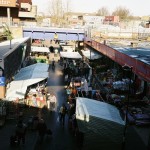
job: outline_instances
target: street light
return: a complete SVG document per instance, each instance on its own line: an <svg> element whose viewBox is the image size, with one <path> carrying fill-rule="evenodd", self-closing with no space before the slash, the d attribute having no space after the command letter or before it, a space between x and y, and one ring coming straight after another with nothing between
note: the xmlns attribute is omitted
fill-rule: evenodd
<svg viewBox="0 0 150 150"><path fill-rule="evenodd" d="M126 135L127 128L128 122L127 118L128 114L129 107L130 97L131 83L131 79L132 67L130 66L125 65L121 67L123 68L122 69L127 73L128 73L129 77L128 89L126 90L128 91L127 96L127 102L125 116L125 125L124 129L123 138L122 150L124 150L125 149Z"/></svg>

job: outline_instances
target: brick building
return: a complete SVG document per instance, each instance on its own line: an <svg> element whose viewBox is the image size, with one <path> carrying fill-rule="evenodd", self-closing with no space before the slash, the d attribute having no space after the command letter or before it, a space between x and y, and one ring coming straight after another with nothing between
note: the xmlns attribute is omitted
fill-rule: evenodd
<svg viewBox="0 0 150 150"><path fill-rule="evenodd" d="M120 18L119 20L119 16L105 16L104 23L107 24L116 25L114 24L119 24Z"/></svg>
<svg viewBox="0 0 150 150"><path fill-rule="evenodd" d="M23 20L30 21L34 21L37 13L37 6L33 6L32 4L32 0L0 0L0 23L7 23L9 25L19 24L23 22L25 21Z"/></svg>

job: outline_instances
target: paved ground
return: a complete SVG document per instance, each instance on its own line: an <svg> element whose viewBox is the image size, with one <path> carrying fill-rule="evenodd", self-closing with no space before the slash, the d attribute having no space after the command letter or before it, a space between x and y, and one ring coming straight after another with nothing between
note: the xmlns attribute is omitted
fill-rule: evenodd
<svg viewBox="0 0 150 150"><path fill-rule="evenodd" d="M51 112L44 114L43 115L46 121L48 127L53 131L53 135L52 138L47 138L42 145L39 144L37 139L35 146L35 149L40 150L67 150L76 149L75 137L73 135L70 131L68 127L68 119L66 116L66 120L65 125L63 128L62 126L58 121L57 123L58 111L54 112ZM66 94L64 90L64 82L63 78L64 78L62 74L59 66L56 66L56 69L54 73L50 68L50 70L48 82L48 90L51 94L52 91L56 96L58 101L57 106L57 110L58 110L62 103L65 102L66 102Z"/></svg>

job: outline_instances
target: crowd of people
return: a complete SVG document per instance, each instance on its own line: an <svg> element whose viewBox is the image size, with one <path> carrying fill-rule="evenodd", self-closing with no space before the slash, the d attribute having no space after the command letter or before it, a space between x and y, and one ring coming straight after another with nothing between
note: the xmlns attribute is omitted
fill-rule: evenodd
<svg viewBox="0 0 150 150"><path fill-rule="evenodd" d="M16 124L14 128L14 132L13 133L10 137L10 146L13 147L17 147L21 145L23 145L24 147L26 140L26 136L27 132L32 131L34 131L38 133L38 142L42 144L44 140L45 137L47 136L51 136L52 134L52 130L49 128L48 127L45 121L41 116L37 114L37 116L30 116L28 122L25 123L23 119L19 119Z"/></svg>

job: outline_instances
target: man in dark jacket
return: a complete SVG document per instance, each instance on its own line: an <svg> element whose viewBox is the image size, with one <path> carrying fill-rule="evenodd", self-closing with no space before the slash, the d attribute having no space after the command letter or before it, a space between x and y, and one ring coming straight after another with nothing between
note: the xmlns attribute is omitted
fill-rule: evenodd
<svg viewBox="0 0 150 150"><path fill-rule="evenodd" d="M23 122L22 120L19 120L18 124L16 126L16 134L18 142L18 145L20 145L21 140L24 145L25 143L25 138L26 130L26 126Z"/></svg>
<svg viewBox="0 0 150 150"><path fill-rule="evenodd" d="M40 119L38 124L37 127L39 135L40 141L40 143L42 143L44 139L45 133L46 135L47 127L45 121L42 119Z"/></svg>
<svg viewBox="0 0 150 150"><path fill-rule="evenodd" d="M59 112L60 116L60 121L64 127L65 120L65 116L67 112L67 108L64 103L60 108Z"/></svg>

